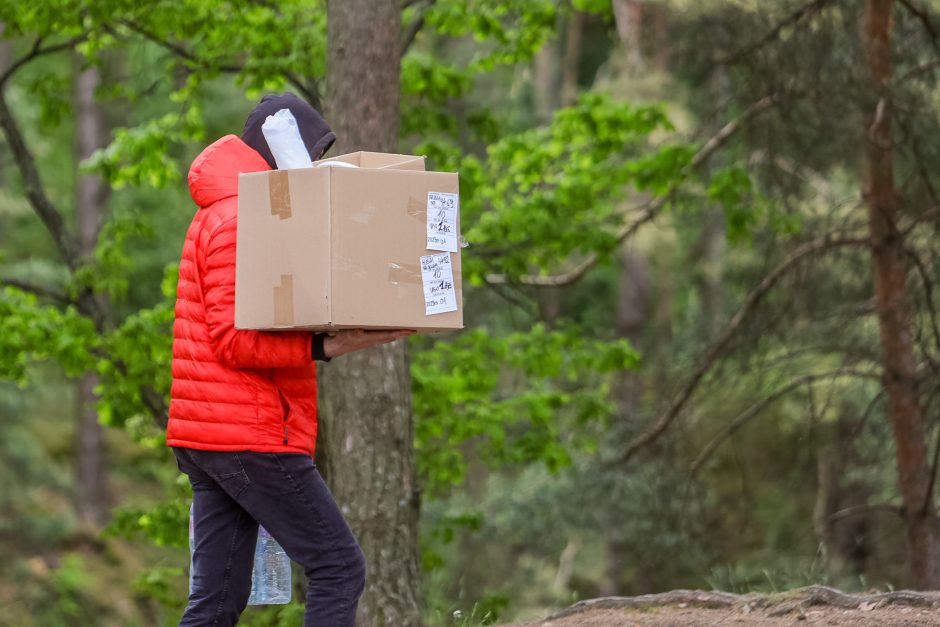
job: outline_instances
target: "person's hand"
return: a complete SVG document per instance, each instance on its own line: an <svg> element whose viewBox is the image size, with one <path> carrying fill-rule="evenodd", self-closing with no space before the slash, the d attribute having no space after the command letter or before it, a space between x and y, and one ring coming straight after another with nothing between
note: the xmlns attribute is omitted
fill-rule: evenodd
<svg viewBox="0 0 940 627"><path fill-rule="evenodd" d="M414 330L401 329L397 330L373 330L351 329L349 330L341 330L330 333L325 337L323 346L326 357L331 358L340 356L344 354L382 344L389 343L401 338L414 334Z"/></svg>

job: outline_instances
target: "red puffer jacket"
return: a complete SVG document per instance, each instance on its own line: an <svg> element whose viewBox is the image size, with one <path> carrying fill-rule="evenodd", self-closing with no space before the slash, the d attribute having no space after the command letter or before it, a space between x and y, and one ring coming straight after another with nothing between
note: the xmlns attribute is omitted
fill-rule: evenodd
<svg viewBox="0 0 940 627"><path fill-rule="evenodd" d="M167 437L168 446L215 450L248 450L262 452L303 452L313 455L317 428L315 367L311 355L311 334L303 332L263 332L234 329L234 310L238 173L270 170L264 159L237 136L227 135L206 148L192 164L188 178L191 195L199 208L187 233L180 264L174 330L171 401Z"/></svg>

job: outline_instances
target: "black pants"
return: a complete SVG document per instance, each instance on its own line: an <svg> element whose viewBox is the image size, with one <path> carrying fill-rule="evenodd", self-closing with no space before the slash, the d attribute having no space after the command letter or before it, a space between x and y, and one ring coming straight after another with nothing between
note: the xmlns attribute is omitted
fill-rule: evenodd
<svg viewBox="0 0 940 627"><path fill-rule="evenodd" d="M249 599L255 547L259 522L284 549L288 556L303 567L309 582L304 627L346 627L354 625L358 600L364 588L365 560L358 544L309 455L289 453L224 452L174 448L180 470L188 475L193 487L194 525L193 590L179 627L222 627L236 624Z"/></svg>

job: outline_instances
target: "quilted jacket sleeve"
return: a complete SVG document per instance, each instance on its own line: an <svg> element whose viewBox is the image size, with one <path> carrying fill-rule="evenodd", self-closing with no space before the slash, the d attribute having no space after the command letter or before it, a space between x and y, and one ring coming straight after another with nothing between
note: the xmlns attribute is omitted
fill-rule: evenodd
<svg viewBox="0 0 940 627"><path fill-rule="evenodd" d="M234 368L282 368L307 366L313 363L311 352L311 334L304 332L270 332L234 329L236 237L236 219L229 219L222 223L210 234L203 261L199 269L207 326L213 353L221 363Z"/></svg>

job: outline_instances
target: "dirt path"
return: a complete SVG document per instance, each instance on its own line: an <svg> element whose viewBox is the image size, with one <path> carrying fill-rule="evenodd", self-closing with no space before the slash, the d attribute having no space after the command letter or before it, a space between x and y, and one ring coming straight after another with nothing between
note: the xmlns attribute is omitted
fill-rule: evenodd
<svg viewBox="0 0 940 627"><path fill-rule="evenodd" d="M824 625L852 627L873 627L940 626L940 593L902 591L868 594L850 594L823 586L809 587L772 595L739 595L721 592L680 590L636 597L610 597L583 601L545 618L516 623L515 627L662 627L754 625L779 626Z"/></svg>
<svg viewBox="0 0 940 627"><path fill-rule="evenodd" d="M940 610L904 607L900 608L885 608L866 611L841 609L828 607L804 610L803 614L774 617L754 613L748 614L733 610L694 608L659 608L644 610L594 610L558 619L517 623L516 627L697 627L759 625L773 627L813 625L867 627L940 626Z"/></svg>

